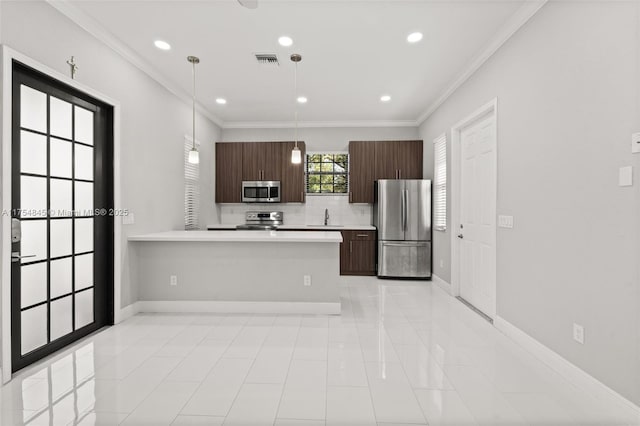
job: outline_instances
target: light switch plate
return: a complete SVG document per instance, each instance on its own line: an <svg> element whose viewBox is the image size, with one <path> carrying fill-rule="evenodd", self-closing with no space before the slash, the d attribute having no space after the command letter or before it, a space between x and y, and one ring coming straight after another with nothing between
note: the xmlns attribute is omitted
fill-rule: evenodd
<svg viewBox="0 0 640 426"><path fill-rule="evenodd" d="M619 170L619 186L624 187L633 185L633 167L631 166L627 166L625 167L621 167Z"/></svg>
<svg viewBox="0 0 640 426"><path fill-rule="evenodd" d="M640 153L640 133L635 133L633 134L632 135L632 153Z"/></svg>
<svg viewBox="0 0 640 426"><path fill-rule="evenodd" d="M502 228L513 228L513 216L499 215L498 220L498 226Z"/></svg>
<svg viewBox="0 0 640 426"><path fill-rule="evenodd" d="M122 224L125 225L130 225L135 223L135 217L133 213L131 212L127 213L129 214L123 216L122 219Z"/></svg>

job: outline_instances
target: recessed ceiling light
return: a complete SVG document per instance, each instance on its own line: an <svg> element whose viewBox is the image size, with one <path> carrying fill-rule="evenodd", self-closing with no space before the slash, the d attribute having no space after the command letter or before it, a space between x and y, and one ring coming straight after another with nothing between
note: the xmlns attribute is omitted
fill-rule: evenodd
<svg viewBox="0 0 640 426"><path fill-rule="evenodd" d="M423 39L423 34L419 32L415 32L410 34L407 36L407 41L410 43L416 43Z"/></svg>
<svg viewBox="0 0 640 426"><path fill-rule="evenodd" d="M292 45L293 43L293 39L287 36L282 36L280 37L279 37L278 41L281 46L288 47Z"/></svg>
<svg viewBox="0 0 640 426"><path fill-rule="evenodd" d="M389 95L384 95L380 97L380 101L383 102L389 102L391 100L391 96Z"/></svg>
<svg viewBox="0 0 640 426"><path fill-rule="evenodd" d="M216 103L223 105L227 103L227 100L223 98L216 98Z"/></svg>
<svg viewBox="0 0 640 426"><path fill-rule="evenodd" d="M308 99L304 96L300 96L297 98L297 102L302 104L307 103Z"/></svg>
<svg viewBox="0 0 640 426"><path fill-rule="evenodd" d="M171 49L171 45L168 43L162 40L156 40L155 42L154 40L154 44L158 49L165 50L169 50Z"/></svg>

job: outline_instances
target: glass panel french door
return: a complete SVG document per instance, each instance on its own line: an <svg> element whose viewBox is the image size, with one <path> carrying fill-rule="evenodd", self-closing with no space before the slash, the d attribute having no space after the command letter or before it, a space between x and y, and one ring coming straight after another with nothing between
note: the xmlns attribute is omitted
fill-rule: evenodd
<svg viewBox="0 0 640 426"><path fill-rule="evenodd" d="M21 64L13 62L12 217L12 371L17 371L92 332L113 322L113 160L112 108L82 93Z"/></svg>

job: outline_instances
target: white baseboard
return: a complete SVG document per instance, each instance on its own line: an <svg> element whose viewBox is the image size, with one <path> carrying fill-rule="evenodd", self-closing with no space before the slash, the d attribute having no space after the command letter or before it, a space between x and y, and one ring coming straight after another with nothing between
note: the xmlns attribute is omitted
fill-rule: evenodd
<svg viewBox="0 0 640 426"><path fill-rule="evenodd" d="M496 316L494 320L494 324L496 328L508 337L520 345L530 353L546 364L574 385L597 397L608 400L613 400L626 406L637 413L640 420L640 407L566 359L503 318Z"/></svg>
<svg viewBox="0 0 640 426"><path fill-rule="evenodd" d="M135 302L125 307L120 309L116 314L114 319L114 323L117 324L135 315L140 312L139 307L139 302Z"/></svg>
<svg viewBox="0 0 640 426"><path fill-rule="evenodd" d="M341 302L271 302L215 301L138 301L138 312L153 313L233 313L272 314L341 314Z"/></svg>
<svg viewBox="0 0 640 426"><path fill-rule="evenodd" d="M452 295L452 291L451 284L438 276L434 274L432 274L432 282L441 288L450 295Z"/></svg>

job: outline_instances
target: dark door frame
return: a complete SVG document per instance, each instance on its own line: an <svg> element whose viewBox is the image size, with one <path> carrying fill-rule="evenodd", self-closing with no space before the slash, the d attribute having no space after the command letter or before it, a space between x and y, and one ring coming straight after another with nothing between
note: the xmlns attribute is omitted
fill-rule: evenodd
<svg viewBox="0 0 640 426"><path fill-rule="evenodd" d="M12 202L12 136L13 132L12 113L13 62L17 62L50 79L54 80L63 87L79 92L104 104L112 109L112 118L108 126L111 131L113 146L113 191L111 196L114 213L112 231L113 262L111 268L113 287L109 289L108 296L112 300L109 314L115 324L120 322L125 314L120 308L122 258L122 238L121 217L116 213L122 209L120 200L121 192L119 159L120 155L120 103L103 94L72 79L4 45L1 47L2 59L2 149L0 159L2 167L2 194L1 203L3 212L10 213ZM2 354L1 364L2 370L2 384L10 381L12 376L11 313L11 243L10 239L11 214L3 214L1 220L1 229L2 241L0 245L0 298L1 310L0 325L2 332L1 346Z"/></svg>

